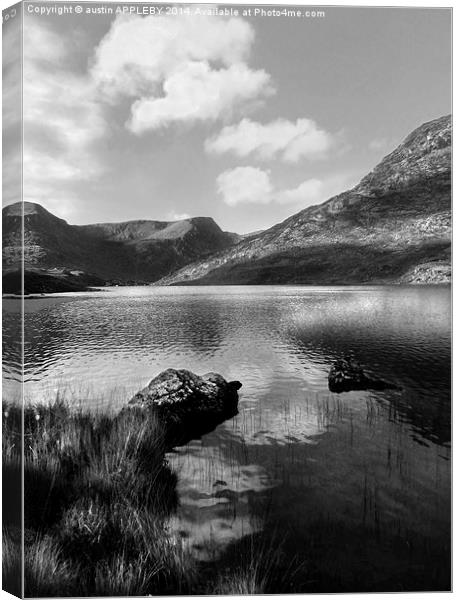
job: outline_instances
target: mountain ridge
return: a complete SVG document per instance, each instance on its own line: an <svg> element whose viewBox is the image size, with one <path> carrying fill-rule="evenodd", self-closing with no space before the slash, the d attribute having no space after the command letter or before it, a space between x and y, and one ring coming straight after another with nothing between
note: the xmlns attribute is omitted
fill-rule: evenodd
<svg viewBox="0 0 458 600"><path fill-rule="evenodd" d="M382 283L433 283L450 281L451 173L451 117L448 115L423 124L412 132L367 175L353 188L331 198L324 203L306 208L250 239L242 241L235 247L219 252L208 260L197 261L158 281L157 285L237 283ZM427 263L433 265L429 278L424 272L417 281L413 273ZM373 261L373 269L367 268L366 261ZM335 262L329 264L330 252ZM390 260L394 265L390 271Z"/></svg>
<svg viewBox="0 0 458 600"><path fill-rule="evenodd" d="M196 217L175 221L136 220L117 223L103 223L91 225L71 225L51 213L39 204L26 202L6 206L3 210L3 266L5 271L20 270L22 235L22 213L24 217L24 268L47 271L58 268L83 270L105 280L114 280L118 283L137 282L149 283L191 261L238 242L234 234L223 232L211 217Z"/></svg>
<svg viewBox="0 0 458 600"><path fill-rule="evenodd" d="M25 270L40 271L52 277L59 268L63 272L78 270L109 283L129 284L142 283L162 285L245 284L301 284L442 283L450 281L451 203L451 117L447 115L423 124L411 133L352 189L343 192L318 205L308 207L266 230L243 236L223 231L211 217L196 217L175 221L136 220L84 225L70 225L38 204L28 202L6 206L3 210L3 266L7 273L20 269L22 218L24 213Z"/></svg>

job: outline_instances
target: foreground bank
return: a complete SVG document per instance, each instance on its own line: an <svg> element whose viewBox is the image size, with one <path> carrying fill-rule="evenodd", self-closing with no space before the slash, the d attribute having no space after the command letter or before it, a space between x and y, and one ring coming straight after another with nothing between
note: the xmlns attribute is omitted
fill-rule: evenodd
<svg viewBox="0 0 458 600"><path fill-rule="evenodd" d="M177 507L176 476L169 467L165 453L171 446L207 432L236 411L238 382L228 383L219 375L213 374L200 378L189 372L170 369L154 379L147 387L136 395L126 409L117 414L72 411L63 402L26 408L24 414L25 595L30 597L143 595L213 593L262 593L271 588L281 590L288 568L285 564L276 572L270 568L280 555L269 545L269 557L261 550L254 559L252 545L247 545L247 555L231 566L233 571L211 572L196 561L182 543L180 536L169 531L168 520ZM5 585L14 592L15 577L20 567L21 532L15 521L16 504L8 493L21 479L21 409L17 406L3 403L3 478L4 483L3 576Z"/></svg>

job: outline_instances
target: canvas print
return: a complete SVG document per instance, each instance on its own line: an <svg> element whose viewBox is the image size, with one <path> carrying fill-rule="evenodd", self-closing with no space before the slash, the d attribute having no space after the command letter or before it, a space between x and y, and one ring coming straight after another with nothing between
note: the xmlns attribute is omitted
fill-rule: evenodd
<svg viewBox="0 0 458 600"><path fill-rule="evenodd" d="M20 598L450 591L451 587L451 8L122 3L26 1L3 10L3 588Z"/></svg>

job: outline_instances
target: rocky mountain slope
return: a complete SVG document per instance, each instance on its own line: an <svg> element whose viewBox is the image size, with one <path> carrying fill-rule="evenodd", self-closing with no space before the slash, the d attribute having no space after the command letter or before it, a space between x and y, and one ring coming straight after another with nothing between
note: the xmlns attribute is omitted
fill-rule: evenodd
<svg viewBox="0 0 458 600"><path fill-rule="evenodd" d="M41 270L45 275L55 276L63 271L80 270L106 280L119 283L134 282L152 282L192 261L233 245L239 239L232 234L223 232L211 218L192 218L176 222L136 221L121 223L110 223L82 226L73 226L53 215L40 205L26 202L24 206L24 258L26 270ZM14 272L20 268L21 252L21 203L3 208L3 272Z"/></svg>
<svg viewBox="0 0 458 600"><path fill-rule="evenodd" d="M336 196L321 205L309 207L268 230L244 236L223 232L211 218L202 217L173 222L140 220L127 222L74 226L53 215L38 204L24 203L25 270L34 290L48 291L49 277L64 280L66 286L96 285L100 280L111 283L206 284L258 284L271 283L346 284L403 282L408 283L441 283L450 281L451 203L451 117L446 116L422 125L411 134L353 189ZM3 267L6 280L17 286L21 257L21 204L17 203L3 209ZM53 280L51 286L56 292L62 284Z"/></svg>
<svg viewBox="0 0 458 600"><path fill-rule="evenodd" d="M404 282L409 283L441 283L450 281L451 205L451 116L445 116L422 125L411 134L354 188L332 198L323 204L305 209L271 228L218 253L209 258L197 261L158 282L164 284L250 284L273 283L343 284Z"/></svg>

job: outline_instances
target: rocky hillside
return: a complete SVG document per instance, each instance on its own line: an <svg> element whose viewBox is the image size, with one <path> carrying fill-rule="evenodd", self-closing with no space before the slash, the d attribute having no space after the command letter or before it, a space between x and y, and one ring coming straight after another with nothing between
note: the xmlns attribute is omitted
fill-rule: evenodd
<svg viewBox="0 0 458 600"><path fill-rule="evenodd" d="M211 218L192 218L175 222L137 221L79 226L73 226L53 215L38 204L24 203L24 257L26 270L42 271L51 276L63 270L80 270L117 283L152 282L195 260L233 245L238 240L233 235L223 232ZM11 272L20 268L21 252L21 203L3 208L3 271Z"/></svg>
<svg viewBox="0 0 458 600"><path fill-rule="evenodd" d="M354 188L332 198L321 205L309 207L271 228L218 253L212 257L197 261L161 280L158 284L251 284L274 283L343 284L372 283L441 283L450 281L451 207L451 116L446 116L422 125L411 134Z"/></svg>

